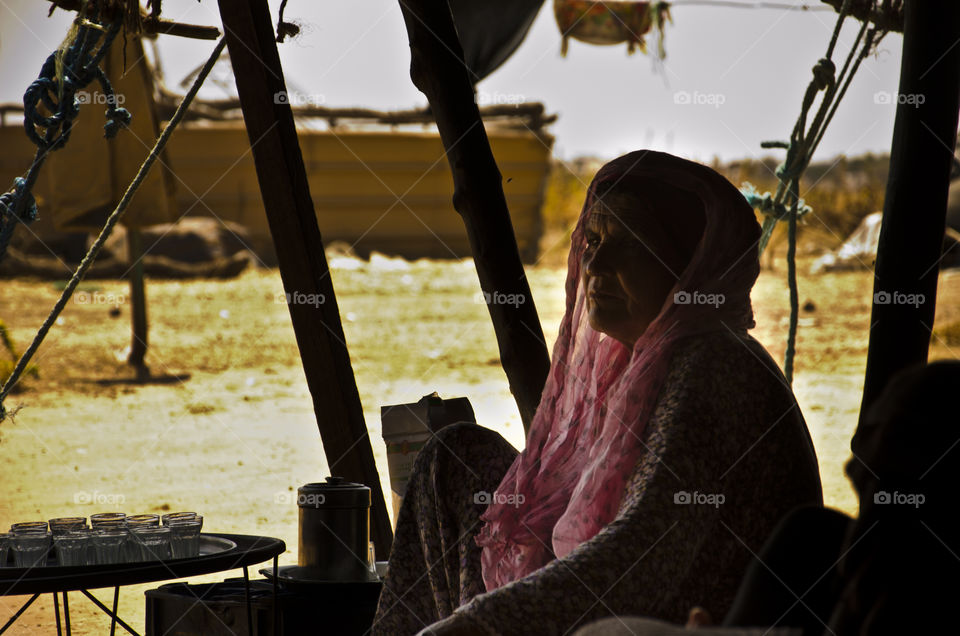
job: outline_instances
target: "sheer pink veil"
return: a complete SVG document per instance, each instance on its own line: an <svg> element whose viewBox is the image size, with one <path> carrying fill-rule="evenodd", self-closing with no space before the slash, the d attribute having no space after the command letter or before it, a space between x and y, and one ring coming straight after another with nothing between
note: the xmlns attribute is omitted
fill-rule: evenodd
<svg viewBox="0 0 960 636"><path fill-rule="evenodd" d="M706 166L663 153L641 149L604 164L591 183L580 218L572 234L566 283L566 309L554 348L549 375L523 451L505 475L490 506L481 518L485 523L475 541L482 547L482 570L487 591L523 577L558 557L564 556L615 518L628 480L643 452L646 424L654 408L677 341L695 334L729 330L739 334L754 326L750 292L759 272L757 245L760 230L752 209L735 187L721 175ZM691 258L658 314L632 349L589 327L580 265L585 248L584 221L599 192L613 186L631 188L640 196L653 179L695 195L703 204L705 226ZM654 210L668 216L671 210Z"/></svg>

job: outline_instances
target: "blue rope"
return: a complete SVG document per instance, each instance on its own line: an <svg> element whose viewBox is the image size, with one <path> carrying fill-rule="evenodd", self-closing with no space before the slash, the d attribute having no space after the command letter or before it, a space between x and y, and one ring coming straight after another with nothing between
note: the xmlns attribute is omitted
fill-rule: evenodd
<svg viewBox="0 0 960 636"><path fill-rule="evenodd" d="M74 121L79 114L81 102L78 93L94 82L99 83L107 105L104 133L106 138L112 138L132 121L130 112L117 106L118 101L114 89L100 65L121 28L121 20L105 26L81 15L77 20L77 32L69 46L51 53L42 65L38 78L31 83L24 93L24 128L27 136L38 148L27 175L15 179L14 188L0 196L0 261L5 254L17 225L30 223L37 218L38 213L32 190L48 153L63 147L69 138ZM39 110L41 105L52 114L43 116ZM94 12L99 18L99 7L95 4Z"/></svg>
<svg viewBox="0 0 960 636"><path fill-rule="evenodd" d="M750 182L744 182L740 189L741 193L750 205L764 216L759 247L759 252L762 254L766 247L775 226L779 221L789 220L792 213L792 207L785 204L781 201L777 201L770 192L760 193ZM802 198L798 198L796 215L798 219L810 213L812 209Z"/></svg>
<svg viewBox="0 0 960 636"><path fill-rule="evenodd" d="M831 60L843 22L852 9L852 0L844 0L825 56L816 62L812 70L813 76L804 94L799 116L788 141L762 142L761 147L786 149L786 157L776 171L779 184L776 193L759 193L750 183L744 183L741 192L751 206L760 211L764 216L758 252L763 252L777 223L784 220L788 221L788 283L791 309L787 344L784 356L784 372L787 380L792 384L799 305L796 271L796 244L798 220L812 210L799 196L799 182L860 63L885 33L875 26L867 34L868 20L864 21L837 79L835 63ZM825 92L813 121L808 128L807 117L817 95L821 92Z"/></svg>
<svg viewBox="0 0 960 636"><path fill-rule="evenodd" d="M14 184L14 191L0 194L0 258L4 253L12 238L14 230L18 223L24 223L29 224L37 218L38 210L32 194L26 190L26 178L16 176ZM13 212L19 201L25 202L25 209L19 216Z"/></svg>

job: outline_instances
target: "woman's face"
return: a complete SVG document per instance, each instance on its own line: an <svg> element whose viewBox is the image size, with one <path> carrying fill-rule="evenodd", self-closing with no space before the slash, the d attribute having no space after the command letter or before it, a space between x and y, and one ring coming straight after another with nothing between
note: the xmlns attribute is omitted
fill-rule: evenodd
<svg viewBox="0 0 960 636"><path fill-rule="evenodd" d="M631 347L658 314L681 272L676 270L676 259L669 257L662 231L652 222L638 196L614 189L599 197L589 212L585 225L586 247L581 265L589 322L592 328L606 334ZM667 266L674 261L674 267Z"/></svg>

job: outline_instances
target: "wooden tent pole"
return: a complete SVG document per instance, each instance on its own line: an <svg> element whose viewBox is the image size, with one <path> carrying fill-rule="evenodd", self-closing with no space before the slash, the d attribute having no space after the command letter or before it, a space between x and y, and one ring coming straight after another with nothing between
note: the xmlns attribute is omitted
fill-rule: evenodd
<svg viewBox="0 0 960 636"><path fill-rule="evenodd" d="M323 444L331 473L368 486L372 492L371 532L378 556L387 557L392 541L391 528L356 385L316 217L291 109L286 100L278 98L286 89L267 0L219 0L219 7L269 226L276 249L284 289Z"/></svg>
<svg viewBox="0 0 960 636"><path fill-rule="evenodd" d="M453 205L464 221L475 262L481 287L497 336L501 360L526 431L537 408L550 366L549 356L536 309L524 271L502 187L502 178L495 162L475 100L473 86L464 63L462 49L447 0L399 0L411 46L411 77L415 86L425 94L435 117L454 180Z"/></svg>
<svg viewBox="0 0 960 636"><path fill-rule="evenodd" d="M877 399L892 376L905 367L926 362L934 314L949 181L957 130L960 105L960 3L949 1L906 0L901 73L887 187L875 271L874 296L861 418L872 403Z"/></svg>

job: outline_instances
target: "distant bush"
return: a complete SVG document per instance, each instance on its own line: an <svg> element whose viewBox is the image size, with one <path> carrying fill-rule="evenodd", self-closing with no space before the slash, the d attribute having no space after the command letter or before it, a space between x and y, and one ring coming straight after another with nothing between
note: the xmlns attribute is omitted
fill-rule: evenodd
<svg viewBox="0 0 960 636"><path fill-rule="evenodd" d="M813 210L799 226L798 245L801 252L814 253L839 246L866 216L882 209L887 179L889 156L868 154L852 158L842 157L810 164L800 183L800 195ZM775 192L778 184L775 174L779 161L771 157L758 160L743 160L712 166L738 186L750 181L760 192ZM786 224L781 223L771 241L771 247L776 251L786 250Z"/></svg>
<svg viewBox="0 0 960 636"><path fill-rule="evenodd" d="M960 321L956 321L938 327L934 329L934 334L936 341L946 346L951 347L960 345Z"/></svg>

